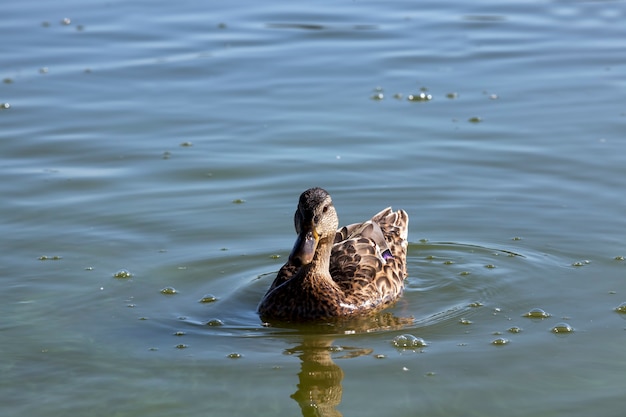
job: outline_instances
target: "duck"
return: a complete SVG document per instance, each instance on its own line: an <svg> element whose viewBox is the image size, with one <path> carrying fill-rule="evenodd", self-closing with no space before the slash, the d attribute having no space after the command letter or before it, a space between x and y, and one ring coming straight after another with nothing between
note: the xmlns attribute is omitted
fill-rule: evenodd
<svg viewBox="0 0 626 417"><path fill-rule="evenodd" d="M281 268L258 306L258 313L263 323L325 321L366 315L380 311L390 306L402 295L407 274L406 260L409 216L404 210L393 211L391 207L386 208L366 221L339 228L338 216L330 194L322 188L314 187L305 191L300 195L294 217L294 224L297 237L287 261Z"/></svg>

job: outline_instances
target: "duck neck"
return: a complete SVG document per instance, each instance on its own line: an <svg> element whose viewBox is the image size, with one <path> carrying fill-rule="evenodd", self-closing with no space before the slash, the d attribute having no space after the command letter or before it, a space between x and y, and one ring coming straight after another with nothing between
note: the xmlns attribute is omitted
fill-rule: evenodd
<svg viewBox="0 0 626 417"><path fill-rule="evenodd" d="M311 263L305 266L305 274L310 277L324 277L332 280L329 271L330 261L330 257L332 249L332 243L326 238L322 238L319 242L313 259Z"/></svg>

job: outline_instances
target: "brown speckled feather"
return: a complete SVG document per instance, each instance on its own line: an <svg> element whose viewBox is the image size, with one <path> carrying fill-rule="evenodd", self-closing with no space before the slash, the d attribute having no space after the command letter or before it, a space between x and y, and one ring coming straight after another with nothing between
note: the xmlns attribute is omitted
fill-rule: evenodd
<svg viewBox="0 0 626 417"><path fill-rule="evenodd" d="M312 263L301 265L297 258L291 258L280 270L259 306L259 312L264 321L272 320L287 321L321 320L380 311L394 302L402 294L406 275L406 259L408 224L408 214L402 210L393 212L391 208L386 208L365 222L329 230L327 235L321 236ZM296 215L296 228L298 232L299 222L297 210ZM327 194L327 204L333 205ZM336 225L336 214L333 209L334 220ZM329 258L324 265L324 256Z"/></svg>
<svg viewBox="0 0 626 417"><path fill-rule="evenodd" d="M352 234L345 234L345 227L339 230L331 253L330 274L335 282L343 289L346 295L346 301L357 306L369 303L376 307L383 307L394 301L402 294L406 275L406 259L408 215L403 211L393 212L390 207L375 215L370 221L358 225Z"/></svg>

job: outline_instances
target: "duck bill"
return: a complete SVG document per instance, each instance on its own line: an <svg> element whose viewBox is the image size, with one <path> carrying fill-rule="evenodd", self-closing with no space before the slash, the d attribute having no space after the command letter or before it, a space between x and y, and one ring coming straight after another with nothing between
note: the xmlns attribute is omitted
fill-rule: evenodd
<svg viewBox="0 0 626 417"><path fill-rule="evenodd" d="M313 227L308 230L303 230L298 236L289 257L289 261L294 264L299 266L311 263L314 257L319 238Z"/></svg>

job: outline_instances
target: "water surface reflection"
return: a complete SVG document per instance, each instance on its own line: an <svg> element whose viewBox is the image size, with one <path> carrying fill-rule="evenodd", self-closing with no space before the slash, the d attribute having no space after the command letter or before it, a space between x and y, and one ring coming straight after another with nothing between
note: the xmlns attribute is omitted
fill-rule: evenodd
<svg viewBox="0 0 626 417"><path fill-rule="evenodd" d="M301 367L298 377L297 391L290 396L299 404L303 416L343 416L336 408L341 403L342 395L342 382L345 372L332 360L331 351L339 349L332 346L333 341L332 337L313 335L304 337L301 344L289 350L288 353L297 354L301 361ZM357 350L357 355L371 353L371 349Z"/></svg>
<svg viewBox="0 0 626 417"><path fill-rule="evenodd" d="M344 372L341 367L334 362L333 355L342 359L371 355L374 350L370 348L334 345L334 341L338 334L368 333L382 331L401 329L414 324L415 320L409 317L399 317L387 312L357 319L348 320L338 323L307 327L303 332L299 343L285 352L290 355L295 355L301 360L297 389L291 396L299 405L304 417L315 416L343 416L337 409L341 402L343 390L342 383ZM333 326L334 334L328 334L329 326Z"/></svg>

